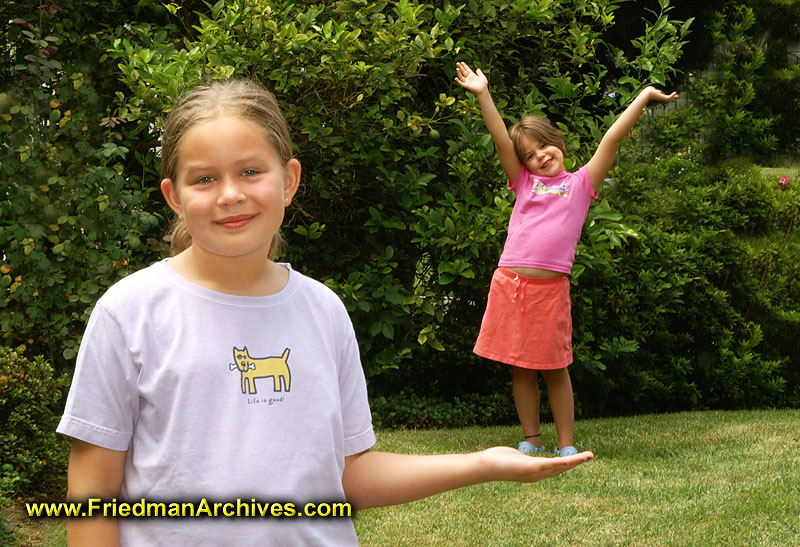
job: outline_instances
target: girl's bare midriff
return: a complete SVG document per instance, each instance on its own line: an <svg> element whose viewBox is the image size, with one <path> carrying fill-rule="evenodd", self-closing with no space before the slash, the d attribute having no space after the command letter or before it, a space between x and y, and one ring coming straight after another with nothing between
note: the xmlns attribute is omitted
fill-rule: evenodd
<svg viewBox="0 0 800 547"><path fill-rule="evenodd" d="M518 274L526 277L541 278L546 278L566 275L566 273L549 270L536 268L520 267L509 267L508 269Z"/></svg>

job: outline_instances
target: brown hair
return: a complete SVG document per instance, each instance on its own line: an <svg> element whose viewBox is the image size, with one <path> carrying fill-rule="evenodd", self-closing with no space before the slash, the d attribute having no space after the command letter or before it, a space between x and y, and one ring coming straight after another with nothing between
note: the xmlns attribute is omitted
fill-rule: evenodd
<svg viewBox="0 0 800 547"><path fill-rule="evenodd" d="M544 117L534 115L530 115L523 118L512 126L508 132L513 143L515 152L521 164L525 164L523 141L523 136L528 136L535 139L541 143L548 145L557 146L566 157L566 150L564 140L562 134Z"/></svg>
<svg viewBox="0 0 800 547"><path fill-rule="evenodd" d="M198 124L211 120L221 115L237 116L254 122L263 128L270 142L277 152L283 167L293 158L293 152L291 138L286 120L273 94L255 81L242 79L215 82L207 86L197 86L179 99L168 118L161 139L162 177L171 179L174 185L179 184L176 178L179 158L178 151L181 139L186 132ZM173 224L169 234L170 242L170 251L173 256L183 251L191 245L191 237L183 222L179 220ZM269 255L270 259L274 258L282 241L280 235L276 233L270 246Z"/></svg>

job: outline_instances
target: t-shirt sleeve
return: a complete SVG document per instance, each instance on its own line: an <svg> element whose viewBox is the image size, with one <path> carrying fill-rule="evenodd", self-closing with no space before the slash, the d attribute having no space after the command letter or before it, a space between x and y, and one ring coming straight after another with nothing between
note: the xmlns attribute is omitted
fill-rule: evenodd
<svg viewBox="0 0 800 547"><path fill-rule="evenodd" d="M508 181L508 189L512 190L516 193L518 193L524 182L528 177L528 172L527 168L523 164L519 170L513 181Z"/></svg>
<svg viewBox="0 0 800 547"><path fill-rule="evenodd" d="M342 323L342 343L339 358L339 385L341 401L344 436L344 455L349 456L362 452L372 447L376 442L367 395L366 383L354 330L347 314L342 305L342 310L344 317Z"/></svg>
<svg viewBox="0 0 800 547"><path fill-rule="evenodd" d="M112 313L98 302L92 313L82 340L72 381L63 416L57 428L59 433L99 446L114 450L127 450L129 445L138 412L138 400L136 384L139 371L126 344L121 328Z"/></svg>

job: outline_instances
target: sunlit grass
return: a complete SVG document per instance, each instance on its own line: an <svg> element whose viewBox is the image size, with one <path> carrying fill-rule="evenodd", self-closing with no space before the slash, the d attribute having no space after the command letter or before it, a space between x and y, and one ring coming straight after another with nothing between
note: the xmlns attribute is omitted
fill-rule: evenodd
<svg viewBox="0 0 800 547"><path fill-rule="evenodd" d="M578 447L595 451L596 460L557 478L530 485L499 483L476 486L403 506L361 511L355 521L362 545L772 545L796 544L800 539L800 411L701 412L580 421L577 428ZM517 428L476 429L411 432L386 432L379 435L379 449L406 452L439 452L475 450L497 443L514 444ZM554 437L552 429L543 428L545 439Z"/></svg>

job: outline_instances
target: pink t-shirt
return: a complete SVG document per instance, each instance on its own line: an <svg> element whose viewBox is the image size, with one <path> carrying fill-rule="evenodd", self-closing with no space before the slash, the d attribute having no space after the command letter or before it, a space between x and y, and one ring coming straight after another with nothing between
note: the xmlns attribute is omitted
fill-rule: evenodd
<svg viewBox="0 0 800 547"><path fill-rule="evenodd" d="M509 223L507 240L498 266L539 268L566 273L571 273L576 248L591 200L597 197L597 193L593 190L586 166L573 173L564 172L553 177L543 177L535 176L523 166L508 187L516 193L516 199Z"/></svg>

